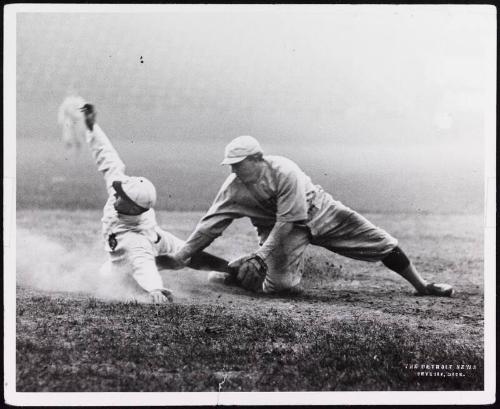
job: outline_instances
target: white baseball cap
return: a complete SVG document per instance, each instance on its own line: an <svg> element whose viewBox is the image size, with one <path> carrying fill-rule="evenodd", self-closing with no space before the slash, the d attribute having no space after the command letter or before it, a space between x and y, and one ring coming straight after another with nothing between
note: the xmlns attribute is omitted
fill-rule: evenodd
<svg viewBox="0 0 500 409"><path fill-rule="evenodd" d="M156 202L156 190L153 184L147 179L143 177L130 177L120 181L114 181L112 185L116 192L125 200L127 200L140 207L145 211L148 210L154 206Z"/></svg>
<svg viewBox="0 0 500 409"><path fill-rule="evenodd" d="M251 136L245 135L244 136L240 136L232 140L225 148L225 157L221 164L222 165L229 165L234 164L240 162L250 155L258 153L264 153L258 141Z"/></svg>

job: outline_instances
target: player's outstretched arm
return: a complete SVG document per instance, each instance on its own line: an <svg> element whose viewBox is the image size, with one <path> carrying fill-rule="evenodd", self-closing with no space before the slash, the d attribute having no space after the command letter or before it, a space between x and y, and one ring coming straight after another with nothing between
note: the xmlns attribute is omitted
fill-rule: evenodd
<svg viewBox="0 0 500 409"><path fill-rule="evenodd" d="M211 244L216 238L220 236L225 229L230 225L234 218L231 214L219 214L213 210L214 205L205 216L200 221L197 226L180 249L173 256L176 261L186 266L190 263L192 257L203 250Z"/></svg>
<svg viewBox="0 0 500 409"><path fill-rule="evenodd" d="M174 254L172 256L176 263L183 266L187 266L191 263L191 259L196 253L200 252L211 244L215 237L210 236L203 233L196 229L178 251Z"/></svg>
<svg viewBox="0 0 500 409"><path fill-rule="evenodd" d="M87 129L86 140L90 148L99 171L103 173L108 191L112 191L112 182L116 180L120 180L124 178L125 174L125 166L109 139L100 127L96 122L97 112L94 105L86 103L81 109Z"/></svg>
<svg viewBox="0 0 500 409"><path fill-rule="evenodd" d="M265 260L277 249L282 247L283 242L293 229L293 222L276 222L267 238L260 248L256 253L258 255L264 260Z"/></svg>
<svg viewBox="0 0 500 409"><path fill-rule="evenodd" d="M153 303L161 303L173 301L172 292L163 286L163 281L158 271L153 254L147 251L141 251L133 255L132 264L133 272L132 276L139 286L143 288L147 292L148 292Z"/></svg>

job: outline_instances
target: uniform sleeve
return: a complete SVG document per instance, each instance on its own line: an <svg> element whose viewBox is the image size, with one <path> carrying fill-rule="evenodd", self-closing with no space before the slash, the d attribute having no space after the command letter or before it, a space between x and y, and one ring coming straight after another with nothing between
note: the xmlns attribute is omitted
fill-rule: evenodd
<svg viewBox="0 0 500 409"><path fill-rule="evenodd" d="M135 248L131 249L130 260L132 267L132 275L135 280L142 288L148 292L164 288L162 279L158 271L153 253L141 247L142 248Z"/></svg>
<svg viewBox="0 0 500 409"><path fill-rule="evenodd" d="M232 182L235 179L233 173L222 186L215 199L208 211L199 222L194 230L185 243L184 250L191 254L204 249L214 240L221 235L226 228L231 224L234 219L242 217L242 213L234 196Z"/></svg>
<svg viewBox="0 0 500 409"><path fill-rule="evenodd" d="M307 211L308 209L306 197L306 184L305 178L299 168L295 166L291 166L284 171L279 173L277 184L278 188L277 195L277 205L276 220L279 222L295 222L307 220Z"/></svg>
<svg viewBox="0 0 500 409"><path fill-rule="evenodd" d="M112 182L116 180L122 180L125 176L125 166L121 159L106 135L99 126L95 124L92 131L87 131L86 136L86 140L89 146L98 169L103 174L108 192L108 193L112 193Z"/></svg>

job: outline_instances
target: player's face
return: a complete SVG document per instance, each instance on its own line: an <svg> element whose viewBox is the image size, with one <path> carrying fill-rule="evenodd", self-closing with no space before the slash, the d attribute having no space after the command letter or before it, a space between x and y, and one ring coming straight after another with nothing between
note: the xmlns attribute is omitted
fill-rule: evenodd
<svg viewBox="0 0 500 409"><path fill-rule="evenodd" d="M114 207L117 212L126 215L138 215L142 213L143 211L136 206L120 197L117 192L114 194L116 201L115 199Z"/></svg>
<svg viewBox="0 0 500 409"><path fill-rule="evenodd" d="M251 183L257 181L260 175L260 163L252 160L248 158L246 158L242 161L231 165L231 169L242 182L247 183Z"/></svg>

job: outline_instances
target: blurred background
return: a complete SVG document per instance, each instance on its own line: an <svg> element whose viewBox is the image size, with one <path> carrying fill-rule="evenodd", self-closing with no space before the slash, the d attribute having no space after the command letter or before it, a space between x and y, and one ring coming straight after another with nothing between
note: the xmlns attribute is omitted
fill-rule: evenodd
<svg viewBox="0 0 500 409"><path fill-rule="evenodd" d="M492 55L485 42L487 33L481 13L468 13L464 8L346 7L327 6L307 12L282 7L259 9L233 7L224 9L199 6L196 10L149 13L23 13L17 14L17 208L102 208L106 199L104 185L86 147L79 151L65 150L57 122L57 110L64 97L75 92L97 105L99 122L125 161L128 174L147 176L158 188L160 210L206 210L229 171L220 165L225 145L236 136L249 133L260 141L266 153L288 156L337 199L357 210L375 212L482 213L484 200L484 121L486 84L484 75Z"/></svg>

